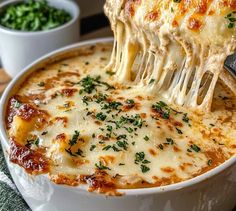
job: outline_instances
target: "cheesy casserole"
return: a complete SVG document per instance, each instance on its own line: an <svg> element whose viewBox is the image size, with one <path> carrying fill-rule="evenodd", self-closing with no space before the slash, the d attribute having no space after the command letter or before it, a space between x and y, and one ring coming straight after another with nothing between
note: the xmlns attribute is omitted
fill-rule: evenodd
<svg viewBox="0 0 236 211"><path fill-rule="evenodd" d="M65 59L53 63L31 74L22 84L17 92L10 98L7 109L6 123L11 145L10 150L10 160L22 167L30 174L47 174L54 183L75 186L88 183L89 191L96 191L110 195L120 195L117 189L154 187L172 184L193 178L214 168L236 154L236 103L235 96L223 82L218 81L214 93L211 112L205 112L167 102L165 98L155 93L146 91L140 86L134 86L132 82L122 83L117 80L115 72L111 69L106 69L112 49L112 44L103 43L85 47L77 51L77 55L70 57L65 55ZM149 84L155 83L154 79L150 80Z"/></svg>

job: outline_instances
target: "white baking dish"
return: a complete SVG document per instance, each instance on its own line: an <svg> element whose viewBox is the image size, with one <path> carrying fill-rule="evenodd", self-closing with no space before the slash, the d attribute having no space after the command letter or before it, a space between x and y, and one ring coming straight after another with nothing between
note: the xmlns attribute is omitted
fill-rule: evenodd
<svg viewBox="0 0 236 211"><path fill-rule="evenodd" d="M232 210L236 202L236 158L235 156L216 168L204 174L187 181L167 186L152 188L125 190L118 190L125 195L118 197L106 197L108 196L87 192L86 186L72 187L52 184L45 175L33 177L25 173L23 169L9 162L8 157L9 143L4 124L5 120L5 112L7 101L17 90L22 81L31 73L44 65L63 57L66 53L75 51L83 46L94 44L101 42L112 42L111 38L103 38L84 42L69 46L53 52L38 60L29 66L13 80L5 91L2 97L0 107L0 133L3 147L10 172L19 190L28 204L33 210L54 211L54 210L65 211L130 211L191 211L203 210L206 211L228 211Z"/></svg>

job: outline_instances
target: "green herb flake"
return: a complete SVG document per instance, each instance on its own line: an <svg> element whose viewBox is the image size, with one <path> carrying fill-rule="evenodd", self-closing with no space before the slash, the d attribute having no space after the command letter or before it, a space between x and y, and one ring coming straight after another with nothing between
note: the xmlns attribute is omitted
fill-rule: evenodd
<svg viewBox="0 0 236 211"><path fill-rule="evenodd" d="M141 164L143 165L140 166L141 168L142 173L145 173L149 171L151 169L145 165Z"/></svg>
<svg viewBox="0 0 236 211"><path fill-rule="evenodd" d="M136 102L132 99L127 99L125 102L130 105L134 105L135 103Z"/></svg>
<svg viewBox="0 0 236 211"><path fill-rule="evenodd" d="M43 136L45 135L48 134L48 131L45 131L40 134Z"/></svg>
<svg viewBox="0 0 236 211"><path fill-rule="evenodd" d="M106 74L111 76L115 75L115 72L109 71L110 70L106 71Z"/></svg>
<svg viewBox="0 0 236 211"><path fill-rule="evenodd" d="M14 108L18 108L17 109L21 107L22 103L18 102L20 101L15 101L14 104Z"/></svg>
<svg viewBox="0 0 236 211"><path fill-rule="evenodd" d="M102 161L99 161L98 165L96 162L95 167L98 168L100 170L111 170L109 167L105 166L100 162Z"/></svg>
<svg viewBox="0 0 236 211"><path fill-rule="evenodd" d="M157 102L156 104L152 105L152 109L159 114L160 114L160 116L164 119L169 119L170 115L171 108L164 102L162 101Z"/></svg>
<svg viewBox="0 0 236 211"><path fill-rule="evenodd" d="M101 121L106 121L104 120L108 117L106 115L101 112L97 114L96 117L97 119Z"/></svg>
<svg viewBox="0 0 236 211"><path fill-rule="evenodd" d="M151 79L149 82L149 85L154 83L155 81L155 79Z"/></svg>
<svg viewBox="0 0 236 211"><path fill-rule="evenodd" d="M36 138L36 141L35 139L34 143L37 147L39 144L40 139L38 138Z"/></svg>
<svg viewBox="0 0 236 211"><path fill-rule="evenodd" d="M126 129L128 133L132 133L134 130L130 127L128 128L124 128Z"/></svg>
<svg viewBox="0 0 236 211"><path fill-rule="evenodd" d="M41 87L45 86L45 82L41 82L37 84L40 88Z"/></svg>
<svg viewBox="0 0 236 211"><path fill-rule="evenodd" d="M226 19L228 20L228 23L227 27L230 29L234 28L236 20L236 18L234 14L236 13L234 12L236 11L232 12L226 15L225 18Z"/></svg>
<svg viewBox="0 0 236 211"><path fill-rule="evenodd" d="M102 150L107 151L111 148L113 147L111 145L107 145L107 146L102 149Z"/></svg>
<svg viewBox="0 0 236 211"><path fill-rule="evenodd" d="M24 1L13 4L7 7L0 15L0 24L5 27L10 29L22 31L42 31L52 29L60 26L66 23L72 19L71 15L66 11L62 9L56 8L50 5L49 5L48 1L44 0L27 0L29 1Z"/></svg>
<svg viewBox="0 0 236 211"><path fill-rule="evenodd" d="M124 166L126 164L122 163L119 163L119 166Z"/></svg>
<svg viewBox="0 0 236 211"><path fill-rule="evenodd" d="M76 155L72 153L71 148L67 149L64 150L70 155L74 157L76 157Z"/></svg>
<svg viewBox="0 0 236 211"><path fill-rule="evenodd" d="M84 157L83 155L83 151L80 149L79 148L75 154L79 156Z"/></svg>
<svg viewBox="0 0 236 211"><path fill-rule="evenodd" d="M166 138L166 140L169 145L173 145L174 144L174 140L171 138Z"/></svg>
<svg viewBox="0 0 236 211"><path fill-rule="evenodd" d="M103 109L108 110L106 109L118 110L121 105L122 107L122 103L114 101L112 102L110 102L104 105L102 108Z"/></svg>
<svg viewBox="0 0 236 211"><path fill-rule="evenodd" d="M69 142L70 145L72 146L76 144L79 136L80 136L80 132L76 130L73 135L71 140Z"/></svg>
<svg viewBox="0 0 236 211"><path fill-rule="evenodd" d="M212 165L212 160L210 158L207 163L209 167L210 166Z"/></svg>
<svg viewBox="0 0 236 211"><path fill-rule="evenodd" d="M96 145L91 145L90 150L91 151L93 151L96 147Z"/></svg>
<svg viewBox="0 0 236 211"><path fill-rule="evenodd" d="M116 143L119 147L125 149L123 150L127 150L128 143L124 140L125 141L117 141Z"/></svg>
<svg viewBox="0 0 236 211"><path fill-rule="evenodd" d="M136 164L143 161L145 157L145 153L143 152L137 152L135 155L135 162Z"/></svg>
<svg viewBox="0 0 236 211"><path fill-rule="evenodd" d="M165 147L161 144L158 145L159 149L163 150L164 148Z"/></svg>
<svg viewBox="0 0 236 211"><path fill-rule="evenodd" d="M197 153L201 151L201 148L199 147L195 144L191 145L190 147L193 151L197 152Z"/></svg>
<svg viewBox="0 0 236 211"><path fill-rule="evenodd" d="M186 112L184 115L183 113L183 117L182 120L187 123L189 123L189 119L187 115L188 115Z"/></svg>
<svg viewBox="0 0 236 211"><path fill-rule="evenodd" d="M145 134L144 139L145 141L149 141L149 137L146 135Z"/></svg>
<svg viewBox="0 0 236 211"><path fill-rule="evenodd" d="M182 130L180 130L180 129L176 127L176 130L178 134L183 134Z"/></svg>

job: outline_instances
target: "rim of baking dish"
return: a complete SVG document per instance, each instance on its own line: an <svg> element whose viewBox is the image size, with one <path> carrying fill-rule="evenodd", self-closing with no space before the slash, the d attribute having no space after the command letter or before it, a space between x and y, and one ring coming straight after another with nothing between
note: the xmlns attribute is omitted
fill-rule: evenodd
<svg viewBox="0 0 236 211"><path fill-rule="evenodd" d="M93 45L99 43L109 43L113 41L113 38L100 38L81 42L64 47L54 51L40 58L28 66L15 77L10 83L7 87L2 96L0 103L0 122L4 123L0 125L0 136L3 148L4 147L8 152L9 148L9 138L6 132L5 125L5 112L7 103L10 96L13 91L13 89L20 85L22 78L26 77L33 72L37 70L37 65L41 64L47 61L48 63L53 57L55 58L59 56L59 55L63 53L75 51L80 48L89 45ZM188 180L173 184L164 186L147 188L129 189L118 189L118 191L127 195L146 195L153 194L170 192L186 188L194 185L211 178L225 170L231 166L236 163L236 156L232 157L220 165L209 171L203 174ZM87 191L84 187L77 186L78 188L83 189ZM75 188L74 186L70 188Z"/></svg>

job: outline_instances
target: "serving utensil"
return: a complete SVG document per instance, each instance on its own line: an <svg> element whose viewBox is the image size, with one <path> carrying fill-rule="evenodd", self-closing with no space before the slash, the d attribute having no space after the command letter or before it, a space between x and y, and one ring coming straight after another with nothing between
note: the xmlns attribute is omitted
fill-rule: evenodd
<svg viewBox="0 0 236 211"><path fill-rule="evenodd" d="M227 57L227 58L224 64L224 68L229 72L230 72L232 76L236 79L236 53L235 53L231 55Z"/></svg>

